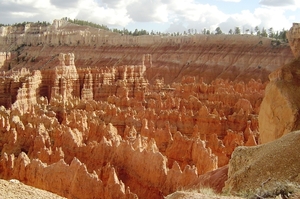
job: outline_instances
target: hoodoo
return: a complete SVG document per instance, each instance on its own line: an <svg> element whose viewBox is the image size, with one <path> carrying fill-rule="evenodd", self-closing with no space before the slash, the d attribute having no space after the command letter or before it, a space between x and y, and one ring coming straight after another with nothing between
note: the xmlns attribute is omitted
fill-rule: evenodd
<svg viewBox="0 0 300 199"><path fill-rule="evenodd" d="M251 146L269 141L286 132L269 130L297 129L292 123L298 119L294 108L300 100L286 101L284 107L277 106L279 113L282 107L288 111L281 116L273 117L271 109L261 105L270 72L274 71L269 84L289 89L285 84L297 86L298 71L294 66L299 62L293 61L293 54L287 44L274 45L270 39L251 35L201 35L179 36L129 36L85 26L81 26L62 20L55 20L52 25L43 27L28 25L24 27L1 27L0 35L0 69L1 73L0 84L0 179L15 179L32 186L53 192L64 197L73 198L162 198L180 189L198 187L203 184L211 186L220 192L227 177L228 163L237 146ZM268 93L274 89L268 86L263 104L274 103L287 100L286 91L276 91L276 101L272 98L268 99ZM283 127L268 127L270 123L264 123L267 117L273 118L267 122L282 123ZM289 69L278 69L283 65L291 66ZM234 170L229 166L229 175ZM218 179L216 183L211 183L212 179ZM288 115L289 121L284 119Z"/></svg>

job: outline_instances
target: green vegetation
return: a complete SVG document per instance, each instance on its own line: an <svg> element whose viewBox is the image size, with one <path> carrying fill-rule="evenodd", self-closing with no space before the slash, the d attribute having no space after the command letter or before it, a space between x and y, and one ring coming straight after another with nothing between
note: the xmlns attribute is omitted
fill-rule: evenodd
<svg viewBox="0 0 300 199"><path fill-rule="evenodd" d="M241 31L239 27L235 27L234 35L235 34L241 34Z"/></svg>
<svg viewBox="0 0 300 199"><path fill-rule="evenodd" d="M182 33L177 32L173 33L169 33L155 32L152 29L151 33L146 30L140 29L142 30L135 29L134 31L130 31L126 28L120 29L115 28L111 29L106 25L102 25L95 23L83 20L77 19L71 19L67 17L65 17L61 19L65 20L71 23L80 25L85 26L89 26L95 28L101 29L117 33L124 35L129 35L136 36L149 35L172 36L192 35L203 34L209 35L211 34L215 34L217 35L224 34L224 33L219 26L215 29L215 33L211 32L210 30L205 28L203 29L198 33L197 29L187 29L189 30ZM287 42L286 34L287 30L283 29L281 31L277 31L275 32L273 28L265 29L264 26L261 30L257 25L254 29L255 30L250 29L252 30L247 29L242 31L239 26L234 28L235 29L230 29L228 33L229 34L246 34L255 35L263 37L268 37L283 42ZM24 26L29 23L33 26L46 26L50 25L50 23L45 21L41 22L40 21L36 22L30 22L16 23L11 26L18 26L16 27ZM9 26L9 24L5 25L6 24L0 24L0 28L2 26Z"/></svg>
<svg viewBox="0 0 300 199"><path fill-rule="evenodd" d="M222 34L222 31L220 27L217 27L215 31L217 32L214 34Z"/></svg>
<svg viewBox="0 0 300 199"><path fill-rule="evenodd" d="M228 34L246 34L255 35L263 37L268 37L274 39L279 40L283 42L288 42L286 36L286 34L287 30L283 29L281 31L277 31L275 32L273 28L265 29L264 26L261 30L257 25L254 29L254 32L251 28L251 30L247 29L243 31L243 33L241 31L239 27L235 27L234 30L234 32L231 28L228 33ZM220 27L217 27L215 30L215 34L217 35L219 34L223 34L223 33ZM202 34L209 34L207 30L205 29L203 29Z"/></svg>
<svg viewBox="0 0 300 199"><path fill-rule="evenodd" d="M83 20L76 19L72 19L65 17L66 18L62 18L62 19L67 21L71 23L85 26L89 26L91 27L105 30L110 31L121 34L128 35L138 36L143 35L149 35L149 31L148 33L147 31L142 29L142 30L135 29L135 31L134 32L130 31L127 31L129 30L124 28L121 30L115 28L113 29L109 29L108 26L102 24L102 25L87 21Z"/></svg>
<svg viewBox="0 0 300 199"><path fill-rule="evenodd" d="M66 17L64 18L63 19L71 23L80 25L85 26L89 26L95 28L97 28L105 30L109 30L109 28L105 25L101 25L91 22L83 20L75 19L71 19Z"/></svg>
<svg viewBox="0 0 300 199"><path fill-rule="evenodd" d="M0 27L5 26L10 26L21 27L25 27L26 24L31 24L33 26L46 26L50 25L50 23L45 21L41 22L40 21L36 22L25 22L25 21L21 23L16 23L11 25L9 24L4 25L6 24L0 24Z"/></svg>
<svg viewBox="0 0 300 199"><path fill-rule="evenodd" d="M207 34L207 35L211 34L210 30L207 30L205 27L202 31L202 34Z"/></svg>

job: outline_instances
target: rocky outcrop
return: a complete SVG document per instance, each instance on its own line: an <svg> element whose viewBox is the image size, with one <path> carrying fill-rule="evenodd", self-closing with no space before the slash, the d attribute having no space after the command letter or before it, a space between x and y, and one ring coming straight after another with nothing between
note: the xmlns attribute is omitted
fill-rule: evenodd
<svg viewBox="0 0 300 199"><path fill-rule="evenodd" d="M259 113L259 123L260 139L260 143L265 143L279 138L283 135L296 130L300 130L300 120L299 116L300 98L299 91L300 87L299 80L300 76L300 72L299 49L299 24L294 24L290 31L287 34L294 54L296 59L288 64L283 66L269 75L270 82L267 87L265 92L265 96L263 100L261 105L261 109Z"/></svg>
<svg viewBox="0 0 300 199"><path fill-rule="evenodd" d="M224 192L242 195L249 197L257 196L264 197L273 197L279 195L285 197L293 192L297 191L300 178L299 177L299 169L300 167L298 159L299 157L298 152L300 137L300 131L294 131L274 141L261 145L253 147L238 147L233 153L229 164L228 179L225 183Z"/></svg>
<svg viewBox="0 0 300 199"><path fill-rule="evenodd" d="M0 96L1 104L2 105L8 108L9 107L16 101L18 93L20 88L24 87L25 92L21 93L21 89L19 94L20 95L19 99L28 97L26 87L28 88L30 86L34 86L34 84L39 82L35 82L33 81L38 80L38 72L36 77L34 78L30 77L29 79L28 76L32 74L31 73L28 69L24 68L20 70L11 72L12 73L7 73L3 72L2 74L1 83L1 87L0 85L1 92ZM32 92L36 92L34 91L29 91Z"/></svg>
<svg viewBox="0 0 300 199"><path fill-rule="evenodd" d="M102 175L108 177L103 179L106 181L101 181L96 173L88 173L85 165L75 158L70 165L66 164L63 159L62 159L55 163L48 165L37 159L30 160L25 153L21 152L17 158L12 155L8 156L5 152L1 159L2 177L16 178L29 185L35 186L35 187L53 192L68 198L137 198L137 196L131 193L129 189L126 189L124 185L117 177L114 168L109 167L102 171Z"/></svg>
<svg viewBox="0 0 300 199"><path fill-rule="evenodd" d="M178 132L174 135L173 141L169 143L169 145L166 150L166 155L169 161L169 164L173 165L174 161L176 161L178 165L179 164L181 168L185 168L191 161L196 166L198 174L202 174L216 169L218 168L218 160L216 156L212 153L211 149L207 149L204 141L199 139L200 140L196 140L188 139L184 137ZM203 160L206 160L205 164L203 164ZM159 140L159 138L156 139ZM186 152L189 151L189 153Z"/></svg>
<svg viewBox="0 0 300 199"><path fill-rule="evenodd" d="M11 53L9 52L5 53L7 52L0 52L0 68L5 68L5 70L10 70L10 61L12 57L11 58Z"/></svg>
<svg viewBox="0 0 300 199"><path fill-rule="evenodd" d="M259 114L259 123L260 139L260 143L264 143L272 141L279 138L283 135L296 130L300 130L299 111L299 102L300 98L299 94L299 68L300 64L299 60L300 28L299 24L294 23L292 28L287 32L287 36L292 50L295 57L295 59L289 63L284 65L280 68L276 70L269 75L270 83L266 86L265 96L262 102Z"/></svg>
<svg viewBox="0 0 300 199"><path fill-rule="evenodd" d="M31 76L30 76L26 78L24 83L22 83L22 87L18 89L18 91L16 97L16 101L17 102L13 103L12 108L19 111L23 114L27 112L33 112L33 106L37 104L37 99L39 99L39 95L40 96L38 92L41 85L42 79L41 72L39 71L34 71Z"/></svg>
<svg viewBox="0 0 300 199"><path fill-rule="evenodd" d="M293 25L290 30L286 33L286 35L288 39L290 46L295 57L298 58L300 57L300 24L298 23L293 23Z"/></svg>
<svg viewBox="0 0 300 199"><path fill-rule="evenodd" d="M53 77L50 77L51 81L52 81L49 88L51 88L51 94L50 99L54 98L61 97L63 101L65 101L72 97L79 97L79 88L80 84L78 83L79 79L79 74L78 76L77 70L75 66L74 61L75 58L73 53L70 53L66 54L60 53L59 56L59 65L54 68L54 72Z"/></svg>
<svg viewBox="0 0 300 199"><path fill-rule="evenodd" d="M259 120L260 142L265 143L279 138L283 135L300 128L299 109L300 106L299 101L300 98L299 93L300 84L299 86L299 67L300 63L299 60L295 60L295 61L274 72L270 76L270 80L271 80L266 89L266 93L263 101L261 105L261 110L259 114Z"/></svg>

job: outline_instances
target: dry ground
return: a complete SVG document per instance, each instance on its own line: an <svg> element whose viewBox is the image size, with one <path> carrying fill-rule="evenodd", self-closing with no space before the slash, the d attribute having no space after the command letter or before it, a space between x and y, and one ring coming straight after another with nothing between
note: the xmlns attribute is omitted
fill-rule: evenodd
<svg viewBox="0 0 300 199"><path fill-rule="evenodd" d="M0 179L0 199L35 199L39 198L48 199L63 199L63 197L57 195L47 191L28 186L22 183L17 180L12 180L8 181Z"/></svg>
<svg viewBox="0 0 300 199"><path fill-rule="evenodd" d="M243 199L243 198L231 196L224 196L213 194L207 193L209 194L198 193L192 192L178 191L174 193L167 196L165 199Z"/></svg>

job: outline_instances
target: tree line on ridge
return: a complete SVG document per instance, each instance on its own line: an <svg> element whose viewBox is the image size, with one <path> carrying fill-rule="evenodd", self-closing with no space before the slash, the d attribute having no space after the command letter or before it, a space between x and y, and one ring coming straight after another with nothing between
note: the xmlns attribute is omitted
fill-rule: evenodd
<svg viewBox="0 0 300 199"><path fill-rule="evenodd" d="M222 34L235 35L246 34L255 35L263 37L267 37L285 42L287 42L286 34L287 30L283 29L280 31L275 31L272 27L268 29L262 28L261 30L257 25L253 30L248 29L241 31L240 27L235 27L234 29L230 29L227 34L223 32L220 27L217 27L214 32L210 31L210 30L205 28L198 32L197 29L189 29L182 33L178 32L170 33L165 33L157 31L156 32L152 30L151 32L143 29L140 30L136 29L133 32L125 28L121 29L114 28L110 30L108 26L102 24L102 25L95 23L83 20L77 19L72 19L65 17L61 20L65 20L71 23L80 25L84 26L88 26L109 31L117 33L124 35L129 35L136 36L149 35L172 36L176 36L193 35L202 34L209 35L213 34L218 35ZM30 23L36 26L47 26L51 24L45 21L41 22L39 21L37 22L30 22L16 23L10 26L14 26L20 27ZM9 26L11 25L0 24L0 26Z"/></svg>

